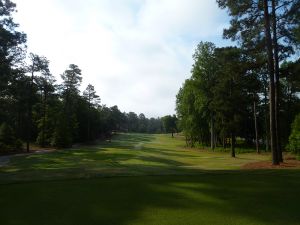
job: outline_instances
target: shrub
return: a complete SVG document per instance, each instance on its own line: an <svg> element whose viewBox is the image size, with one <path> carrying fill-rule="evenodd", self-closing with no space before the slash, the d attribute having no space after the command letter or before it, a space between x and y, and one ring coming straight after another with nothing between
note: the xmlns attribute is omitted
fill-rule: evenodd
<svg viewBox="0 0 300 225"><path fill-rule="evenodd" d="M7 123L3 123L0 127L0 151L2 151L6 152L11 151L21 150L23 146L22 142L18 139L16 138L13 129Z"/></svg>
<svg viewBox="0 0 300 225"><path fill-rule="evenodd" d="M65 148L72 147L72 135L68 126L64 119L60 119L56 126L52 139L51 145L56 147L60 147Z"/></svg>
<svg viewBox="0 0 300 225"><path fill-rule="evenodd" d="M298 114L295 118L294 122L292 124L292 130L289 139L288 149L293 152L297 154L300 154L300 114Z"/></svg>

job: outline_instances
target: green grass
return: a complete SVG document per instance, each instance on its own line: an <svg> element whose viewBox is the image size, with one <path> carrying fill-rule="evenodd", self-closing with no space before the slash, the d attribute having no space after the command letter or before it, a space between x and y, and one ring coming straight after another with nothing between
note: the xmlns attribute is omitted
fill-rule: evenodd
<svg viewBox="0 0 300 225"><path fill-rule="evenodd" d="M103 177L112 176L149 175L184 174L199 173L199 170L227 170L238 169L245 163L271 159L269 154L261 154L259 155L251 153L237 155L237 158L231 158L229 153L223 152L213 152L204 150L184 148L184 139L180 136L173 139L168 135L123 134L118 136L110 143L101 143L95 146L83 147L72 149L62 150L46 154L38 154L13 157L9 166L0 169L0 183L24 181L78 178Z"/></svg>
<svg viewBox="0 0 300 225"><path fill-rule="evenodd" d="M56 224L67 225L120 224L187 225L191 224L202 225L235 224L239 225L262 224L278 224L296 225L300 224L299 204L300 200L300 170L240 170L241 166L245 163L271 159L269 154L263 154L259 155L251 153L240 154L236 159L232 159L228 153L220 152L213 152L185 148L183 139L179 138L173 139L166 135L152 135L124 134L115 138L112 143L100 143L96 146L83 147L49 153L14 157L8 166L0 168L0 224L7 225L19 224L24 225L52 225Z"/></svg>

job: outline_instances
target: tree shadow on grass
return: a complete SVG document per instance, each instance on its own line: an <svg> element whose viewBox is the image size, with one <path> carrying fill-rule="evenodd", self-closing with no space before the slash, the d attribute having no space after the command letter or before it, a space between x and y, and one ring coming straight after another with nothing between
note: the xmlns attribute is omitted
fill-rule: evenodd
<svg viewBox="0 0 300 225"><path fill-rule="evenodd" d="M1 197L0 202L2 215L0 219L1 224L43 225L82 224L119 224L170 224L174 225L189 224L241 224L285 224L296 225L300 223L300 217L298 205L300 198L300 171L283 171L273 174L261 172L244 171L219 173L205 173L205 171L199 171L200 175L194 176L165 176L143 177L127 177L61 181L0 185L0 191Z"/></svg>
<svg viewBox="0 0 300 225"><path fill-rule="evenodd" d="M139 149L133 147L142 140L146 143L153 141L156 137L152 135L128 134L122 134L115 139L112 143L96 146L92 146L82 149L62 150L46 154L38 154L23 156L19 158L7 168L4 168L0 174L0 183L5 183L22 181L41 180L48 180L93 177L101 177L127 175L149 175L172 174L193 174L197 167L192 170L187 170L191 165L181 160L184 153L175 151L170 148L166 148L160 149L156 147L151 147L142 145Z"/></svg>
<svg viewBox="0 0 300 225"><path fill-rule="evenodd" d="M210 171L184 167L186 164L170 158L181 156L168 148L160 149L144 146L138 151L155 153L159 155L135 154L133 146L142 142L147 143L153 140L153 136L128 135L120 137L107 145L98 147L91 147L85 150L60 151L41 156L37 155L28 156L28 162L25 156L24 161L15 166L21 172L9 172L0 174L0 184L0 224L44 225L61 224L107 224L111 225L140 224L180 225L199 224L263 224L286 224L295 225L300 224L299 204L300 200L300 170L232 171ZM112 153L104 148L111 148ZM34 161L36 168L31 168Z"/></svg>

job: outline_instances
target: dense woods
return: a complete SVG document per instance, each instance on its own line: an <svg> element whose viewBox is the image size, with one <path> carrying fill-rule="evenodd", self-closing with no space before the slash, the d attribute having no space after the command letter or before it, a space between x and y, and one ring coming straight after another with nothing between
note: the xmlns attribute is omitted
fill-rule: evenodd
<svg viewBox="0 0 300 225"><path fill-rule="evenodd" d="M219 48L209 42L201 42L197 47L193 56L194 60L191 78L185 81L177 96L176 108L180 123L186 137L187 144L193 147L197 144L208 145L213 149L217 146L225 147L230 144L232 157L235 157L235 145L240 144L247 146L255 146L258 153L264 147L266 151L271 150L273 164L278 164L283 161L282 150L292 148L293 144L287 144L291 133L291 125L295 117L300 111L299 89L300 85L299 75L300 61L298 57L300 38L299 34L300 22L300 1L277 0L248 1L217 0L219 8L226 9L231 18L230 27L224 30L224 38L233 40L239 46ZM292 129L297 130L297 118ZM297 140L293 138L294 130L290 140Z"/></svg>
<svg viewBox="0 0 300 225"><path fill-rule="evenodd" d="M300 2L285 0L249 0L245 1L217 0L219 7L227 11L231 19L230 25L223 33L224 38L235 42L235 46L221 48L210 42L200 42L197 47L193 56L194 62L191 72L191 77L184 82L177 95L176 106L177 116L171 115L160 118L148 118L143 114L121 112L117 106L110 107L101 104L101 100L93 85L89 84L82 92L81 85L84 75L78 65L71 64L60 74L62 82L58 83L49 68L50 62L46 57L27 52L27 35L19 30L12 17L17 6L9 0L0 0L0 7L0 143L1 151L21 150L24 146L29 151L31 142L43 146L69 147L75 143L90 142L97 139L110 139L114 131L148 133L157 133L168 132L173 134L182 130L186 138L186 145L193 147L197 145L208 146L212 149L218 147L231 148L231 154L234 158L236 145L255 148L258 153L271 150L273 164L278 164L283 161L282 150L291 150L299 153L299 122L300 102L299 98L300 86L300 61L299 57L300 29Z"/></svg>
<svg viewBox="0 0 300 225"><path fill-rule="evenodd" d="M129 132L152 133L161 133L169 130L169 126L165 128L161 118L146 118L143 113L138 115L133 112L126 113L119 110L118 106L109 107L105 105L101 104L100 98L96 92L94 86L89 84L83 92L80 91L81 83L84 75L78 65L70 64L61 75L62 83L58 84L55 79L49 68L50 61L45 57L32 53L27 54L26 42L27 38L25 33L19 31L18 26L13 20L13 14L16 9L16 5L8 0L0 0L0 126L0 151L6 151L21 150L26 142L26 148L29 152L30 147L30 143L35 143L43 147L47 146L66 147L70 147L74 143L90 142L96 139L110 139L113 132L118 131Z"/></svg>

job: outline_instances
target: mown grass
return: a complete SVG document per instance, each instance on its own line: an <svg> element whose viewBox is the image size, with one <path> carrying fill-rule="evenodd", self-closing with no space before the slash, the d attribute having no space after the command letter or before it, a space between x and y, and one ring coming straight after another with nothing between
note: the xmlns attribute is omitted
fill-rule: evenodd
<svg viewBox="0 0 300 225"><path fill-rule="evenodd" d="M206 150L193 149L185 148L183 138L179 136L172 138L168 135L121 134L115 137L111 143L105 142L100 143L94 146L79 147L75 149L71 149L61 150L45 154L37 154L13 157L8 167L0 168L0 183L8 182L57 179L80 178L87 178L96 176L100 176L141 175L186 174L197 173L201 170L218 170L239 169L244 163L270 159L270 154L240 154L235 158L231 158L229 153L221 152L213 152Z"/></svg>
<svg viewBox="0 0 300 225"><path fill-rule="evenodd" d="M299 204L300 200L300 170L241 170L240 168L244 163L270 159L268 154L239 154L237 159L232 159L228 153L197 150L185 148L183 140L179 137L174 139L165 135L149 135L125 134L117 137L110 143L102 143L96 146L85 147L69 150L63 150L47 154L42 154L14 157L8 166L0 168L0 224L7 225L19 224L26 225L74 225L113 224L172 225L205 225L234 224L241 225L260 224L265 225L278 224L296 225L300 224Z"/></svg>

